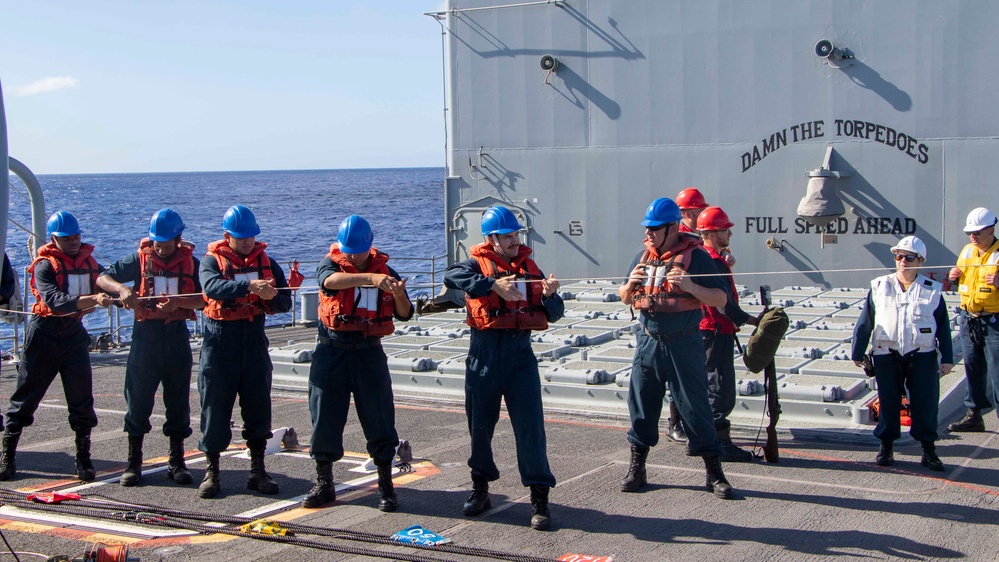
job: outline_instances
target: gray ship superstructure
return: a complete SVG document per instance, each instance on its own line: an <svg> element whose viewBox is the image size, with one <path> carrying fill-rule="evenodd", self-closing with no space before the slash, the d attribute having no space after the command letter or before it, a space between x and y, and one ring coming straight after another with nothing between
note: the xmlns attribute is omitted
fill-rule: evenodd
<svg viewBox="0 0 999 562"><path fill-rule="evenodd" d="M640 247L642 211L651 200L694 185L732 218L737 281L745 285L861 287L891 264L888 248L904 235L915 234L927 243L929 274L940 280L967 240L960 228L969 209L995 204L999 115L993 102L997 77L999 5L993 2L883 1L550 1L450 0L447 10L436 14L446 33L447 177L446 212L449 260L464 260L470 246L479 241L479 213L494 202L515 208L529 228L526 240L545 269L565 278L622 276Z"/></svg>

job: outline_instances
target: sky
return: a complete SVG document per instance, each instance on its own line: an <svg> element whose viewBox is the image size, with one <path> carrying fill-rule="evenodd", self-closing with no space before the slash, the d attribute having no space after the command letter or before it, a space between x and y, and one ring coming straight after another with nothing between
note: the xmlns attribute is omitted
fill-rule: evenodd
<svg viewBox="0 0 999 562"><path fill-rule="evenodd" d="M0 82L3 88L10 153L37 174L314 169L444 166L444 142L441 27L423 12L442 10L442 0L169 0L62 0L0 0Z"/></svg>

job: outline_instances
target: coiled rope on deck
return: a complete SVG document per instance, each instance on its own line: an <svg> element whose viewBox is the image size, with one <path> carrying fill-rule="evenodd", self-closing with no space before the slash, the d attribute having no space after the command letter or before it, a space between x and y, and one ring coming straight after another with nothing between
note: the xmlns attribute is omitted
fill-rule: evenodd
<svg viewBox="0 0 999 562"><path fill-rule="evenodd" d="M374 550L365 547L335 544L301 537L247 533L231 527L220 527L191 521L211 522L239 526L254 522L254 518L186 511L158 506L126 502L98 494L91 494L70 504L44 504L28 501L26 493L0 489L0 502L21 508L79 515L112 521L124 521L163 527L186 529L203 534L222 534L275 542L348 554L418 562L441 562L442 558L434 557L428 553L451 554L516 562L553 562L554 558L548 558L452 544L428 545L399 542L383 535L354 530L320 527L281 521L282 527L294 533L313 535L336 539L420 550L426 553L391 552ZM99 497L101 501L86 498Z"/></svg>

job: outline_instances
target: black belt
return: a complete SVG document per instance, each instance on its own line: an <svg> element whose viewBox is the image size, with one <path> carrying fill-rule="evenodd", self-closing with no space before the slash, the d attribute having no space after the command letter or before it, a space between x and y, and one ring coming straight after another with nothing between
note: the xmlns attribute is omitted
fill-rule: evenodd
<svg viewBox="0 0 999 562"><path fill-rule="evenodd" d="M656 335L651 332L643 324L643 329L647 335L659 341L664 343L667 341L691 336L699 332L700 330L699 326L695 326L682 330L660 335Z"/></svg>
<svg viewBox="0 0 999 562"><path fill-rule="evenodd" d="M337 341L335 341L326 336L319 334L319 339L320 343L339 349L348 350L360 350L375 347L381 347L381 342L380 338L372 337L352 343L344 343Z"/></svg>
<svg viewBox="0 0 999 562"><path fill-rule="evenodd" d="M915 354L919 352L918 348L905 354L903 354L897 350L889 348L889 355L901 365L911 365L915 357Z"/></svg>

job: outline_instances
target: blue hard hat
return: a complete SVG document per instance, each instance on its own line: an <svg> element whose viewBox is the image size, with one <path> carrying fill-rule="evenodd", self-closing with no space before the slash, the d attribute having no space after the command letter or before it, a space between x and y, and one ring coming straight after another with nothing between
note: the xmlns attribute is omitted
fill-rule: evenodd
<svg viewBox="0 0 999 562"><path fill-rule="evenodd" d="M48 236L66 237L81 234L81 230L77 220L72 214L67 211L58 211L50 216L47 221L46 227Z"/></svg>
<svg viewBox="0 0 999 562"><path fill-rule="evenodd" d="M648 227L657 227L665 224L679 222L681 219L681 212L678 206L672 199L666 198L656 198L648 207L645 214L645 218L640 225Z"/></svg>
<svg viewBox="0 0 999 562"><path fill-rule="evenodd" d="M179 213L169 208L165 208L158 211L152 216L149 228L149 239L156 242L166 242L174 239L181 235L185 227L185 225Z"/></svg>
<svg viewBox="0 0 999 562"><path fill-rule="evenodd" d="M222 226L225 232L234 238L241 239L250 238L259 235L260 231L254 215L250 209L242 205L237 204L228 209L223 217Z"/></svg>
<svg viewBox="0 0 999 562"><path fill-rule="evenodd" d="M349 254L361 254L369 252L373 239L373 235L369 223L362 217L358 215L351 215L344 219L339 226L338 237L338 242L342 253Z"/></svg>
<svg viewBox="0 0 999 562"><path fill-rule="evenodd" d="M486 209L482 217L481 224L482 235L486 236L494 234L506 234L519 231L525 228L518 221L515 215L508 208L498 205Z"/></svg>

